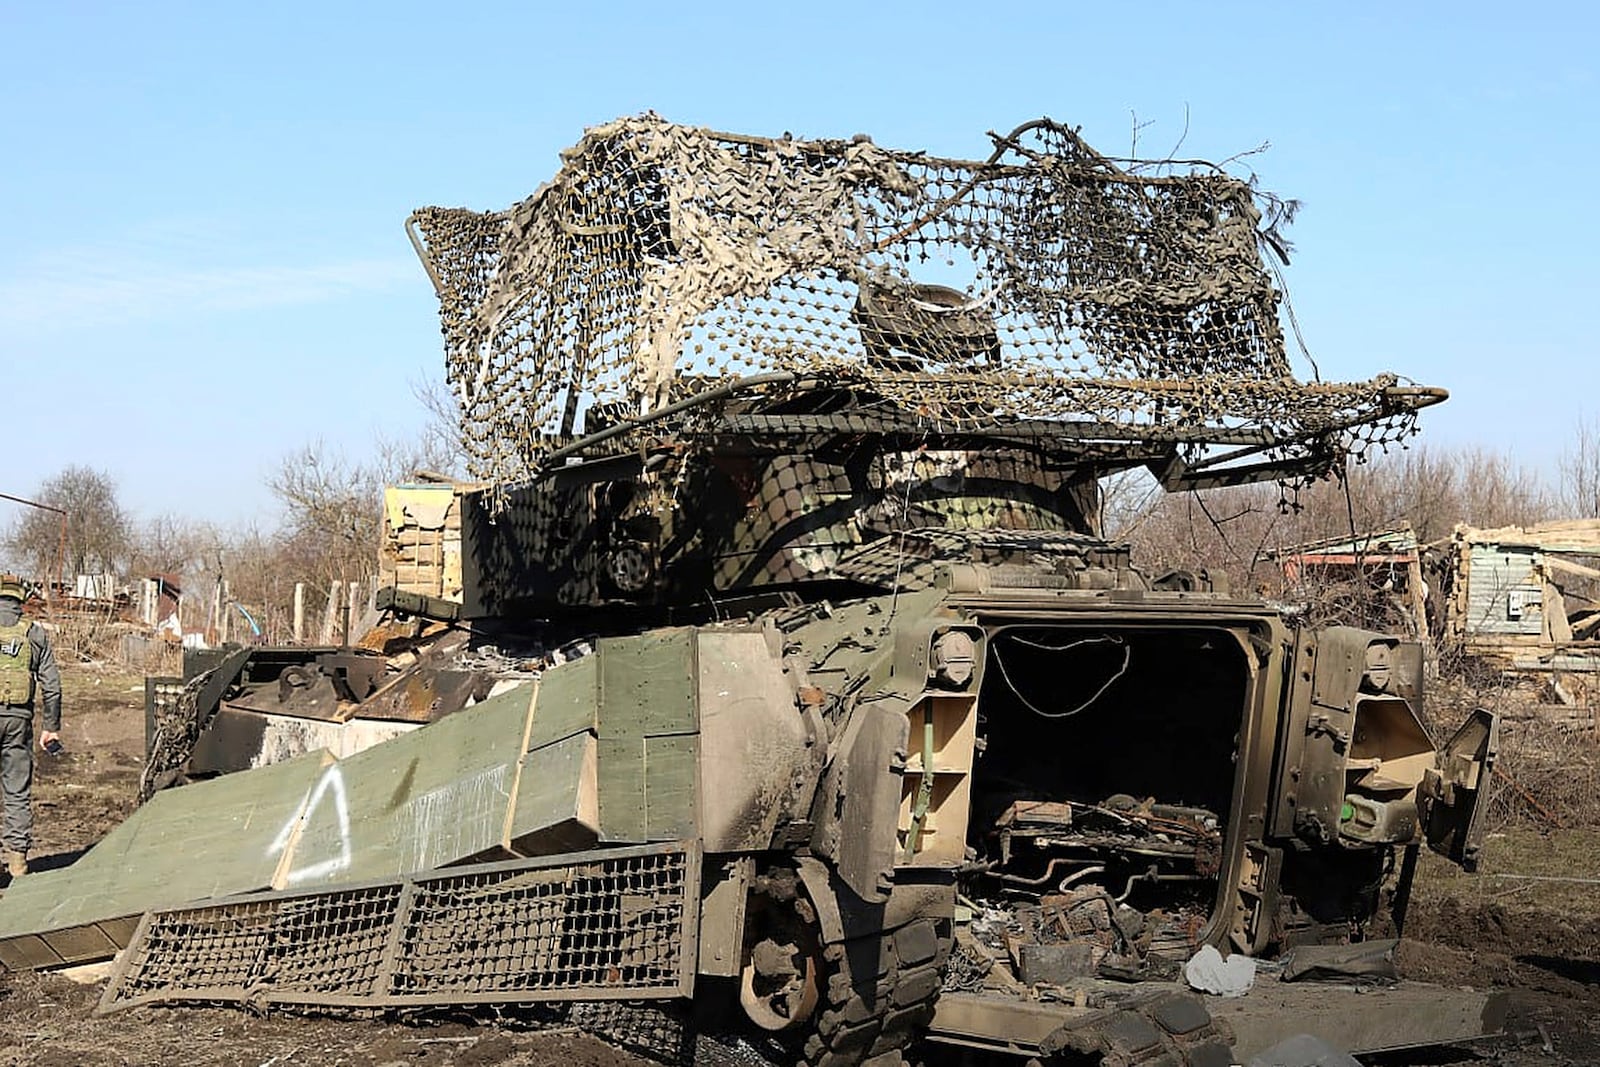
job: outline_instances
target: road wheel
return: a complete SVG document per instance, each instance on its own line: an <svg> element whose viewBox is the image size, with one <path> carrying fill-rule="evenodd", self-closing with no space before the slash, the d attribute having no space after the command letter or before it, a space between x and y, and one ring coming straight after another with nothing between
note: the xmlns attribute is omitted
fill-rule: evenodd
<svg viewBox="0 0 1600 1067"><path fill-rule="evenodd" d="M786 1032L803 1025L813 1014L820 1000L821 978L825 965L814 928L795 922L773 930L749 947L741 969L739 988L740 1004L749 1019L762 1030L774 1033Z"/></svg>

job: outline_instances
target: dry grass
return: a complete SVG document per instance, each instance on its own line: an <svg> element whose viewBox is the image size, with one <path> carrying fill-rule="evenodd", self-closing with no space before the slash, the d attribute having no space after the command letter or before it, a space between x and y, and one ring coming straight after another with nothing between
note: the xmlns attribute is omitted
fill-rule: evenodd
<svg viewBox="0 0 1600 1067"><path fill-rule="evenodd" d="M1600 741L1593 718L1580 709L1555 709L1545 704L1540 679L1507 674L1474 660L1443 656L1427 692L1426 706L1435 736L1443 742L1474 708L1486 708L1501 717L1501 731L1497 771L1486 816L1490 830L1528 829L1542 832L1600 827Z"/></svg>
<svg viewBox="0 0 1600 1067"><path fill-rule="evenodd" d="M1600 885L1569 881L1547 881L1541 879L1594 879L1600 882L1600 829L1589 827L1543 834L1530 828L1511 828L1491 833L1486 837L1478 873L1468 874L1442 858L1424 851L1414 891L1416 901L1429 902L1452 898L1467 906L1496 904L1507 907L1539 909L1576 917L1600 919Z"/></svg>
<svg viewBox="0 0 1600 1067"><path fill-rule="evenodd" d="M143 707L144 675L140 670L116 663L77 663L62 665L63 707L74 709L89 707L107 710L125 706Z"/></svg>
<svg viewBox="0 0 1600 1067"><path fill-rule="evenodd" d="M76 664L99 665L111 664L140 675L151 674L174 675L181 673L181 649L175 645L152 637L144 627L126 622L109 613L74 612L48 620L52 643L59 663L65 668Z"/></svg>

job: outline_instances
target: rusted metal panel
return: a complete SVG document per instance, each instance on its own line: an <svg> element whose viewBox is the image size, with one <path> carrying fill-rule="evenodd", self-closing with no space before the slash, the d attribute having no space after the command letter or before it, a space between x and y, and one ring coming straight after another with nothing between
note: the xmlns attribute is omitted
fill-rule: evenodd
<svg viewBox="0 0 1600 1067"><path fill-rule="evenodd" d="M285 714L267 715L223 704L198 740L190 760L191 775L224 774L282 762L324 749L341 759L419 728L421 723L363 719L340 722L303 718Z"/></svg>

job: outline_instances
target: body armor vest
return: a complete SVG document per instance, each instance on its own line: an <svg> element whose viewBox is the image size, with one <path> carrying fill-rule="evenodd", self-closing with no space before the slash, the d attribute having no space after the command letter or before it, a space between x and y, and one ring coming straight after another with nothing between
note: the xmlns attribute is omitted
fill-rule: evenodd
<svg viewBox="0 0 1600 1067"><path fill-rule="evenodd" d="M33 648L28 636L32 621L25 618L12 625L0 627L0 705L20 706L29 704L33 695Z"/></svg>

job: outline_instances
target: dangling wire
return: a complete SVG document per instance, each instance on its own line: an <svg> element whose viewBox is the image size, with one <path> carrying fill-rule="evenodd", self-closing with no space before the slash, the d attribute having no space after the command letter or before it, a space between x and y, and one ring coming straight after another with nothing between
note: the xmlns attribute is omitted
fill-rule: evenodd
<svg viewBox="0 0 1600 1067"><path fill-rule="evenodd" d="M1015 697L1029 710L1040 717L1048 719L1061 719L1073 716L1095 704L1106 691L1127 672L1131 658L1131 649L1122 638L1106 635L1080 639L1061 646L1054 646L1029 641L1007 633L1009 639L1025 646L1043 650L1058 652L1089 644L1110 643L1123 646L1123 663L1086 701L1067 711L1046 711L1035 705L1025 697L1009 676L997 643L993 649L993 658L1002 678Z"/></svg>
<svg viewBox="0 0 1600 1067"><path fill-rule="evenodd" d="M899 522L900 528L897 533L896 567L892 590L890 611L885 625L893 621L897 609L904 558L906 527L909 520L909 509L911 492L916 470L916 460L924 452L928 438L928 428L924 426L922 439L912 453L908 466Z"/></svg>

